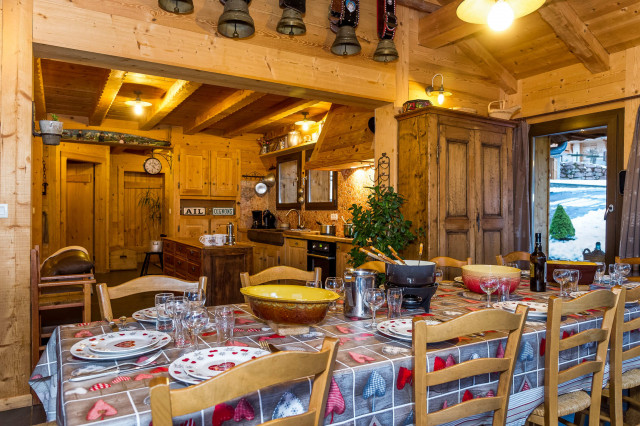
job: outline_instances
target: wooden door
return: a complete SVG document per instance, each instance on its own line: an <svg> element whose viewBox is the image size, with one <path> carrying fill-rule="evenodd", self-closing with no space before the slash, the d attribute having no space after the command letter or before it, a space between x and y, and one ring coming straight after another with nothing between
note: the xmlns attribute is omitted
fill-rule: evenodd
<svg viewBox="0 0 640 426"><path fill-rule="evenodd" d="M307 270L307 241L302 239L297 239L287 238L285 241L286 258L286 262L287 266L289 266L304 270Z"/></svg>
<svg viewBox="0 0 640 426"><path fill-rule="evenodd" d="M228 197L235 197L239 191L239 155L237 150L231 151L211 151L211 196Z"/></svg>
<svg viewBox="0 0 640 426"><path fill-rule="evenodd" d="M438 255L462 259L469 257L474 257L474 248L476 244L476 212L475 205L476 201L475 180L476 172L474 130L449 124L439 126L439 133L438 148L439 152L438 167L439 192L438 196L439 204L439 244Z"/></svg>
<svg viewBox="0 0 640 426"><path fill-rule="evenodd" d="M512 252L512 179L509 167L512 147L511 142L511 129L496 127L495 131L487 130L478 130L474 131L475 153L475 168L476 214L477 238L475 246L476 250L474 259L476 263L493 264L496 255Z"/></svg>
<svg viewBox="0 0 640 426"><path fill-rule="evenodd" d="M93 163L67 161L66 174L66 245L77 245L86 248L92 257L94 254L94 215L95 211L94 202L95 180L94 167Z"/></svg>
<svg viewBox="0 0 640 426"><path fill-rule="evenodd" d="M179 188L180 195L190 195L209 196L209 151L205 150L186 148L181 151L179 160L180 176Z"/></svg>
<svg viewBox="0 0 640 426"><path fill-rule="evenodd" d="M151 219L151 212L147 206L141 205L141 200L146 197L159 200L161 206L165 206L164 193L164 174L152 175L141 172L124 172L124 185L123 216L118 219L124 223L124 248L133 250L139 253L139 261L142 261L142 253L148 251L151 240L158 240L163 230L162 224L167 220L162 216L158 219Z"/></svg>
<svg viewBox="0 0 640 426"><path fill-rule="evenodd" d="M255 243L253 251L253 268L254 274L260 272L265 269L265 265L264 260L265 255L264 254L265 250L263 246Z"/></svg>

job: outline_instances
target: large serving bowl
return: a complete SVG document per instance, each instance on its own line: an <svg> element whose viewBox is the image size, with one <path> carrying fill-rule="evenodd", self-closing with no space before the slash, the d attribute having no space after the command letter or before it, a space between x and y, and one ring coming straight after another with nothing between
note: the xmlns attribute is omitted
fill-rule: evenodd
<svg viewBox="0 0 640 426"><path fill-rule="evenodd" d="M580 278L578 284L581 285L589 285L593 283L597 266L596 262L574 261L567 261L561 260L555 261L551 260L547 262L547 282L552 283L554 282L553 273L555 269L574 269L580 271Z"/></svg>
<svg viewBox="0 0 640 426"><path fill-rule="evenodd" d="M339 298L338 294L332 291L322 289L296 285L258 285L239 289L246 297L251 309L256 317L262 320L288 325L313 325L322 321L325 317L330 304Z"/></svg>
<svg viewBox="0 0 640 426"><path fill-rule="evenodd" d="M484 294L480 287L480 284L483 278L491 277L499 279L503 278L507 278L510 284L509 291L510 293L514 291L520 283L520 269L505 266L493 265L466 265L462 267L462 279L466 287L475 293Z"/></svg>

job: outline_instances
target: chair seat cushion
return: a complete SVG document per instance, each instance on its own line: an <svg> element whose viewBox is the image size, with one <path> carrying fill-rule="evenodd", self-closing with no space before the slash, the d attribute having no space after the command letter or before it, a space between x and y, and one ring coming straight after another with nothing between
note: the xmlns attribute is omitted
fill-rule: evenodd
<svg viewBox="0 0 640 426"><path fill-rule="evenodd" d="M45 277L63 275L73 275L90 273L94 265L89 256L81 250L75 249L68 249L48 258L41 267L41 276Z"/></svg>
<svg viewBox="0 0 640 426"><path fill-rule="evenodd" d="M640 369L632 369L622 374L622 389L630 389L635 387L640 386ZM608 389L610 384L608 382L605 388Z"/></svg>
<svg viewBox="0 0 640 426"><path fill-rule="evenodd" d="M589 407L591 402L590 396L585 391L577 391L561 395L558 398L558 417L561 417L581 411ZM538 416L543 417L545 413L544 403L538 406L533 410L532 414Z"/></svg>

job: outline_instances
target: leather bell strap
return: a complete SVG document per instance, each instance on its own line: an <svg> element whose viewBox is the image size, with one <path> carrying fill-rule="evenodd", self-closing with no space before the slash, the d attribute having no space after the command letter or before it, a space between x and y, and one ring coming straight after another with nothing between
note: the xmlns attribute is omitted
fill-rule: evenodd
<svg viewBox="0 0 640 426"><path fill-rule="evenodd" d="M224 5L225 5L227 0L220 0L220 2ZM242 0L245 1L247 4L248 5L250 4L252 0Z"/></svg>
<svg viewBox="0 0 640 426"><path fill-rule="evenodd" d="M330 4L329 15L330 27L335 33L340 26L351 26L355 28L358 24L359 18L359 0L331 0Z"/></svg>
<svg viewBox="0 0 640 426"><path fill-rule="evenodd" d="M279 4L280 8L284 9L289 8L297 11L303 14L306 12L306 0L279 0Z"/></svg>
<svg viewBox="0 0 640 426"><path fill-rule="evenodd" d="M397 25L397 18L395 14L396 10L395 0L377 0L377 25L378 35L380 39L393 39Z"/></svg>

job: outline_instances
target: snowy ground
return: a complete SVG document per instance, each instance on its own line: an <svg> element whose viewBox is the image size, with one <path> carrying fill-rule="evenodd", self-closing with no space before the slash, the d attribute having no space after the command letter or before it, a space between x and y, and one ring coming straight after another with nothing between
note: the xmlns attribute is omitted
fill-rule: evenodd
<svg viewBox="0 0 640 426"><path fill-rule="evenodd" d="M550 181L550 209L549 224L559 203L564 207L571 219L576 232L576 239L569 241L560 241L550 240L550 244L548 256L551 259L576 260L583 260L583 250L587 248L593 250L597 241L601 242L604 250L606 224L603 218L606 205L606 187L601 184L605 181L585 182L574 181L569 184L565 181Z"/></svg>

